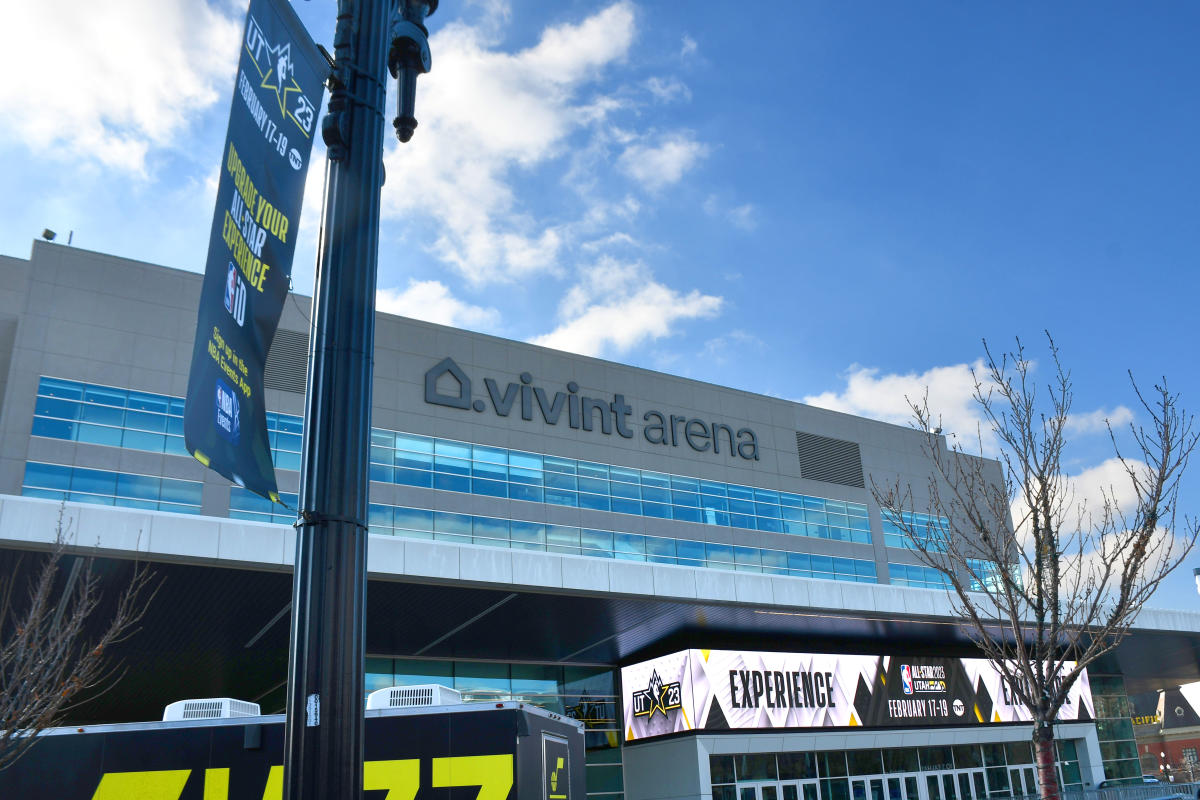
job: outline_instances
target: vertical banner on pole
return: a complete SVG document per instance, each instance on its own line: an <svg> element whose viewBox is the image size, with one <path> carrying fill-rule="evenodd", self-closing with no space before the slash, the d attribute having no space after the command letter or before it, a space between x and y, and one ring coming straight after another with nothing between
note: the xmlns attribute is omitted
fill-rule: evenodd
<svg viewBox="0 0 1200 800"><path fill-rule="evenodd" d="M246 20L225 146L223 151L185 407L184 431L187 450L201 463L261 496L279 500L270 449L263 396L263 370L288 290L306 176L328 66L287 0L251 0Z"/></svg>

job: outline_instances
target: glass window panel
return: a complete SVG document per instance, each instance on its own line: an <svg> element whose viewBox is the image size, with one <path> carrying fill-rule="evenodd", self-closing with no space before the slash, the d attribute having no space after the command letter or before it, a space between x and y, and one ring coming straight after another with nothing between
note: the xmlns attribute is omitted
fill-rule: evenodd
<svg viewBox="0 0 1200 800"><path fill-rule="evenodd" d="M24 485L50 489L70 489L71 467L33 462L26 462Z"/></svg>
<svg viewBox="0 0 1200 800"><path fill-rule="evenodd" d="M809 554L799 553L788 553L788 566L790 570L810 573L812 568Z"/></svg>
<svg viewBox="0 0 1200 800"><path fill-rule="evenodd" d="M395 436L392 432L374 428L371 429L370 442L373 447L383 447L389 449L395 448ZM268 415L268 420L270 423L270 415Z"/></svg>
<svg viewBox="0 0 1200 800"><path fill-rule="evenodd" d="M122 431L119 427L110 427L80 423L77 428L77 440L81 442L108 446L121 447Z"/></svg>
<svg viewBox="0 0 1200 800"><path fill-rule="evenodd" d="M916 748L892 748L883 750L883 755L885 771L889 773L895 773L916 772L920 771ZM919 798L912 797L908 800L919 800Z"/></svg>
<svg viewBox="0 0 1200 800"><path fill-rule="evenodd" d="M524 549L545 550L545 526L540 523L516 520L511 520L510 525L510 535L513 549Z"/></svg>
<svg viewBox="0 0 1200 800"><path fill-rule="evenodd" d="M90 403L97 403L124 408L126 403L127 392L123 390L107 387L89 385L84 388L83 397L84 401Z"/></svg>
<svg viewBox="0 0 1200 800"><path fill-rule="evenodd" d="M520 500L535 502L542 502L544 498L543 489L536 486L530 486L522 484L509 483L509 499Z"/></svg>
<svg viewBox="0 0 1200 800"><path fill-rule="evenodd" d="M119 427L123 425L125 412L123 408L100 405L84 404L81 408L81 417L83 421Z"/></svg>
<svg viewBox="0 0 1200 800"><path fill-rule="evenodd" d="M780 780L792 780L813 779L817 777L815 756L811 753L805 752L777 753L777 763Z"/></svg>
<svg viewBox="0 0 1200 800"><path fill-rule="evenodd" d="M880 750L870 749L868 750L852 750L847 752L848 771L850 775L872 775L884 773Z"/></svg>
<svg viewBox="0 0 1200 800"><path fill-rule="evenodd" d="M449 491L466 492L470 492L470 478L465 476L459 475L444 474L436 471L433 475L433 488Z"/></svg>
<svg viewBox="0 0 1200 800"><path fill-rule="evenodd" d="M613 497L611 501L611 510L614 512L642 516L642 505L640 501Z"/></svg>
<svg viewBox="0 0 1200 800"><path fill-rule="evenodd" d="M777 773L775 756L772 752L764 754L748 754L737 756L736 770L738 781L754 781L777 780Z"/></svg>
<svg viewBox="0 0 1200 800"><path fill-rule="evenodd" d="M31 434L37 436L70 441L75 439L76 431L76 422L65 420L34 417Z"/></svg>
<svg viewBox="0 0 1200 800"><path fill-rule="evenodd" d="M575 476L571 475L553 472L545 472L545 485L547 488L564 489L573 491L577 489L577 480Z"/></svg>
<svg viewBox="0 0 1200 800"><path fill-rule="evenodd" d="M610 501L609 497L605 495L589 494L581 491L578 495L578 501L579 507L597 510L610 511Z"/></svg>
<svg viewBox="0 0 1200 800"><path fill-rule="evenodd" d="M281 451L275 455L275 461L277 468L298 471L300 468L300 461L301 457L299 453ZM182 438L174 437L169 437L166 446L166 451L170 453L174 442L178 442L178 447L182 448L184 447Z"/></svg>
<svg viewBox="0 0 1200 800"><path fill-rule="evenodd" d="M812 554L810 557L811 568L814 573L834 573L833 560L831 557Z"/></svg>
<svg viewBox="0 0 1200 800"><path fill-rule="evenodd" d="M763 571L775 574L788 574L788 561L786 552L773 550L764 550L759 551L762 561Z"/></svg>
<svg viewBox="0 0 1200 800"><path fill-rule="evenodd" d="M161 478L160 500L167 502L189 505L199 506L201 502L202 490L202 484L197 482L165 478Z"/></svg>
<svg viewBox="0 0 1200 800"><path fill-rule="evenodd" d="M640 474L643 487L670 488L670 476L660 473L650 471L642 470Z"/></svg>
<svg viewBox="0 0 1200 800"><path fill-rule="evenodd" d="M697 479L683 476L671 475L669 478L671 488L675 490L695 493L699 492L699 482Z"/></svg>
<svg viewBox="0 0 1200 800"><path fill-rule="evenodd" d="M112 472L81 468L75 468L72 473L70 487L73 492L85 492L95 494L113 495L116 487L116 474Z"/></svg>
<svg viewBox="0 0 1200 800"><path fill-rule="evenodd" d="M818 766L823 777L836 777L847 775L846 757L844 751L826 751L817 753Z"/></svg>
<svg viewBox="0 0 1200 800"><path fill-rule="evenodd" d="M680 506L699 507L699 495L695 493L677 490L674 490L670 493L671 501L674 505Z"/></svg>
<svg viewBox="0 0 1200 800"><path fill-rule="evenodd" d="M1031 742L1025 741L1019 741L1017 742L1010 742L1005 744L1006 758L1007 764L1012 765L1033 764L1033 755Z"/></svg>
<svg viewBox="0 0 1200 800"><path fill-rule="evenodd" d="M728 508L731 513L743 514L749 516L753 516L756 512L754 502L731 498L728 501Z"/></svg>
<svg viewBox="0 0 1200 800"><path fill-rule="evenodd" d="M102 496L72 491L68 493L67 500L74 502L103 505L114 505L114 498L110 496Z"/></svg>
<svg viewBox="0 0 1200 800"><path fill-rule="evenodd" d="M956 769L961 769L984 766L979 745L959 745L952 748L954 761Z"/></svg>
<svg viewBox="0 0 1200 800"><path fill-rule="evenodd" d="M637 500L641 498L641 487L636 484L624 483L614 480L610 482L610 492L613 497L627 498Z"/></svg>
<svg viewBox="0 0 1200 800"><path fill-rule="evenodd" d="M652 502L644 501L642 504L642 516L666 519L672 519L672 507L668 505Z"/></svg>
<svg viewBox="0 0 1200 800"><path fill-rule="evenodd" d="M368 517L368 524L371 532L378 532L390 534L393 524L393 507L380 504L369 504Z"/></svg>
<svg viewBox="0 0 1200 800"><path fill-rule="evenodd" d="M616 532L613 537L614 539L614 550L620 558L627 554L645 555L645 536L629 533ZM645 560L640 558L636 560Z"/></svg>
<svg viewBox="0 0 1200 800"><path fill-rule="evenodd" d="M421 470L414 470L410 469L396 468L394 471L393 479L396 484L405 485L417 486L429 488L432 484L432 473Z"/></svg>
<svg viewBox="0 0 1200 800"><path fill-rule="evenodd" d="M508 469L509 480L513 482L535 486L541 486L544 482L544 477L542 471L528 468L514 466Z"/></svg>
<svg viewBox="0 0 1200 800"><path fill-rule="evenodd" d="M508 462L508 451L503 449L478 445L472 445L472 456L475 461L489 462L500 465L506 465Z"/></svg>
<svg viewBox="0 0 1200 800"><path fill-rule="evenodd" d="M677 563L688 566L701 567L705 566L705 561L706 557L705 546L703 542L687 540L676 540L676 553Z"/></svg>
<svg viewBox="0 0 1200 800"><path fill-rule="evenodd" d="M754 497L753 490L749 487L731 484L726 484L726 490L729 497L739 499L752 501Z"/></svg>
<svg viewBox="0 0 1200 800"><path fill-rule="evenodd" d="M384 483L394 483L394 471L392 467L383 465L376 463L371 463L369 466L369 480Z"/></svg>
<svg viewBox="0 0 1200 800"><path fill-rule="evenodd" d="M433 528L435 535L434 539L445 539L453 541L470 542L473 521L470 515L436 511L433 515Z"/></svg>
<svg viewBox="0 0 1200 800"><path fill-rule="evenodd" d="M671 501L671 494L669 490L657 487L642 486L642 499L648 501L664 504L669 504Z"/></svg>
<svg viewBox="0 0 1200 800"><path fill-rule="evenodd" d="M736 787L732 784L728 785L717 785L712 787L712 794L713 800L737 800L737 794Z"/></svg>
<svg viewBox="0 0 1200 800"><path fill-rule="evenodd" d="M987 766L1002 766L1006 765L1005 749L1002 743L982 744L983 758L983 763ZM957 759L957 750L956 752L956 761Z"/></svg>
<svg viewBox="0 0 1200 800"><path fill-rule="evenodd" d="M585 477L576 478L578 491L596 494L608 495L609 491L609 482L605 479Z"/></svg>
<svg viewBox="0 0 1200 800"><path fill-rule="evenodd" d="M672 564L676 562L676 541L670 538L647 536L645 540L645 547L648 561L656 563L665 563Z"/></svg>
<svg viewBox="0 0 1200 800"><path fill-rule="evenodd" d="M726 755L712 755L710 758L710 771L711 783L715 784L720 783L731 783L735 782L734 762L734 757Z"/></svg>
<svg viewBox="0 0 1200 800"><path fill-rule="evenodd" d="M672 507L672 518L676 520L695 522L703 522L702 509L676 505Z"/></svg>
<svg viewBox="0 0 1200 800"><path fill-rule="evenodd" d="M466 476L470 475L471 462L468 460L446 456L437 455L434 459L434 468L436 472L454 475Z"/></svg>
<svg viewBox="0 0 1200 800"><path fill-rule="evenodd" d="M730 545L717 543L705 543L707 566L728 569L733 568L734 562L734 558L733 547Z"/></svg>
<svg viewBox="0 0 1200 800"><path fill-rule="evenodd" d="M79 403L58 398L38 397L35 404L35 415L61 419L76 420L81 416L81 407Z"/></svg>
<svg viewBox="0 0 1200 800"><path fill-rule="evenodd" d="M38 393L44 395L78 400L82 398L83 385L77 382L49 377L40 377Z"/></svg>
<svg viewBox="0 0 1200 800"><path fill-rule="evenodd" d="M940 771L953 769L953 754L950 747L939 746L918 748L920 763L922 771Z"/></svg>
<svg viewBox="0 0 1200 800"><path fill-rule="evenodd" d="M411 469L431 470L433 467L433 455L422 453L415 453L397 450L394 454L394 464L399 467L403 467Z"/></svg>
<svg viewBox="0 0 1200 800"><path fill-rule="evenodd" d="M125 421L125 426L129 428L154 432L165 432L166 428L166 415L131 410L126 412Z"/></svg>
<svg viewBox="0 0 1200 800"><path fill-rule="evenodd" d="M509 535L509 522L505 519L475 516L472 523L473 541L477 544L496 546L507 546Z"/></svg>
<svg viewBox="0 0 1200 800"><path fill-rule="evenodd" d="M639 470L616 466L610 466L609 469L610 478L614 481L620 481L626 483L639 484L641 481Z"/></svg>
<svg viewBox="0 0 1200 800"><path fill-rule="evenodd" d="M471 482L471 490L472 494L503 498L508 496L508 484L504 482L474 478Z"/></svg>
<svg viewBox="0 0 1200 800"><path fill-rule="evenodd" d="M560 473L572 475L576 474L577 466L575 460L551 456L543 456L542 458L544 471Z"/></svg>
<svg viewBox="0 0 1200 800"><path fill-rule="evenodd" d="M508 697L511 691L511 684L508 664L464 662L456 662L454 666L454 688L460 690L469 690L478 697L485 693Z"/></svg>
<svg viewBox="0 0 1200 800"><path fill-rule="evenodd" d="M733 547L735 564L739 570L761 571L761 560L760 551L756 548L738 546Z"/></svg>
<svg viewBox="0 0 1200 800"><path fill-rule="evenodd" d="M509 466L541 471L543 467L543 460L541 455L518 451L509 451Z"/></svg>
<svg viewBox="0 0 1200 800"><path fill-rule="evenodd" d="M161 480L157 477L129 474L117 474L116 493L119 497L147 500L158 500L160 496L160 488Z"/></svg>
<svg viewBox="0 0 1200 800"><path fill-rule="evenodd" d="M544 502L557 505L575 507L578 505L578 496L576 492L568 490L547 487L544 491ZM551 473L547 473L548 478Z"/></svg>
<svg viewBox="0 0 1200 800"><path fill-rule="evenodd" d="M782 521L776 518L769 518L760 516L756 518L757 529L762 531L782 533L784 529Z"/></svg>
<svg viewBox="0 0 1200 800"><path fill-rule="evenodd" d="M600 479L606 481L609 477L609 468L607 465L584 461L580 461L576 463L579 476Z"/></svg>
<svg viewBox="0 0 1200 800"><path fill-rule="evenodd" d="M471 445L465 443L443 439L434 439L433 444L433 452L438 455L450 456L469 460L471 457ZM400 447L399 436L396 447Z"/></svg>
<svg viewBox="0 0 1200 800"><path fill-rule="evenodd" d="M398 528L416 531L429 532L433 530L433 512L429 510L403 507L395 507L394 512L394 525Z"/></svg>
<svg viewBox="0 0 1200 800"><path fill-rule="evenodd" d="M547 551L572 554L580 554L580 528L557 525L546 525L546 537Z"/></svg>
<svg viewBox="0 0 1200 800"><path fill-rule="evenodd" d="M595 555L595 553L590 553L587 551L602 551L610 554L613 549L613 532L590 529L583 529L581 532L581 546L585 554Z"/></svg>

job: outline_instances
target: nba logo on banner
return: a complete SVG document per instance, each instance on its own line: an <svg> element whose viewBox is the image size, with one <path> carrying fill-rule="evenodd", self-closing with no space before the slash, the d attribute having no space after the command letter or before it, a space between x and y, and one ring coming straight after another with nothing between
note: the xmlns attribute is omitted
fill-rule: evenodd
<svg viewBox="0 0 1200 800"><path fill-rule="evenodd" d="M909 664L902 664L900 668L903 692L906 695L912 695L914 690L911 668Z"/></svg>
<svg viewBox="0 0 1200 800"><path fill-rule="evenodd" d="M233 262L229 262L224 297L224 306L239 326L243 326L246 302L246 288Z"/></svg>
<svg viewBox="0 0 1200 800"><path fill-rule="evenodd" d="M235 393L223 380L217 379L216 384L216 426L219 433L230 442L236 444L240 437L240 413L239 402Z"/></svg>

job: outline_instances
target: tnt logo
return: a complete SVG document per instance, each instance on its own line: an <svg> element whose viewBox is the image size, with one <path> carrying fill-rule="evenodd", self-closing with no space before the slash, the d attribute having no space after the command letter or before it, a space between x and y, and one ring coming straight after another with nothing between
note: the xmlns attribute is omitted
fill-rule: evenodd
<svg viewBox="0 0 1200 800"><path fill-rule="evenodd" d="M224 306L239 327L243 327L247 297L246 287L233 262L228 265L227 279L225 284L224 301Z"/></svg>
<svg viewBox="0 0 1200 800"><path fill-rule="evenodd" d="M907 664L902 664L900 669L903 693L906 695L912 695L914 691L911 666Z"/></svg>
<svg viewBox="0 0 1200 800"><path fill-rule="evenodd" d="M215 414L216 427L221 436L231 443L236 445L240 437L240 412L239 403L236 395L233 391L223 380L216 379Z"/></svg>

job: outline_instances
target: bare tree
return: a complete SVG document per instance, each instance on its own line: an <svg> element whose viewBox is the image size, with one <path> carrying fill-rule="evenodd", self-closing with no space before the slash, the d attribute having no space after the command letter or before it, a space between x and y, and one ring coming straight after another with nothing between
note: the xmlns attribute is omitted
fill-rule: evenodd
<svg viewBox="0 0 1200 800"><path fill-rule="evenodd" d="M158 588L147 565L137 564L127 583L109 603L102 605L101 577L94 571L92 557L75 556L68 570L63 570L69 538L60 510L55 547L48 553L23 555L8 575L0 575L0 770L9 766L37 742L38 733L61 723L78 702L112 686L123 672L111 657L111 648L135 632L146 608ZM29 575L26 594L18 592L18 574ZM21 569L30 560L30 570Z"/></svg>
<svg viewBox="0 0 1200 800"><path fill-rule="evenodd" d="M987 359L982 375L975 373L974 399L999 451L999 463L984 458L982 434L978 451L968 454L961 443L947 448L926 396L920 403L909 400L916 428L926 434L925 451L933 464L926 507L915 507L911 486L871 486L875 499L901 531L918 559L945 576L954 612L964 620L966 630L1032 717L1041 798L1057 800L1059 792L1052 725L1084 668L1119 645L1152 593L1194 546L1198 532L1195 520L1182 515L1176 529L1180 480L1198 440L1192 421L1164 380L1149 397L1132 385L1149 424L1130 424L1132 454L1125 456L1110 425L1109 436L1123 472L1121 496L1112 486L1102 488L1098 507L1091 507L1075 493L1063 459L1073 398L1071 374L1061 363L1057 347L1047 333L1054 373L1045 387L1039 387L1019 339L1013 352L996 357L984 342ZM941 520L926 528L911 514L924 511Z"/></svg>

